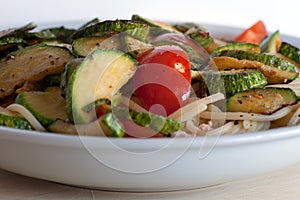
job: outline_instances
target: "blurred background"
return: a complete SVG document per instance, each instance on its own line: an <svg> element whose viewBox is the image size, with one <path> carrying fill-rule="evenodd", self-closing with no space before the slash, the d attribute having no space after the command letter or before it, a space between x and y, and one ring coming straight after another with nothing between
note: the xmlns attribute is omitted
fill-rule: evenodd
<svg viewBox="0 0 300 200"><path fill-rule="evenodd" d="M269 31L274 31L279 29L281 33L288 34L295 36L300 35L300 27L296 20L300 19L300 14L299 9L295 0L240 0L183 0L50 0L34 0L18 1L14 0L6 1L1 0L1 5L0 20L1 18L0 28L12 27L25 24L30 21L35 21L37 24L50 23L48 22L61 24L69 21L88 20L95 17L102 19L111 19L122 18L129 19L132 14L138 14L144 17L173 21L194 21L215 24L229 25L243 27L248 27L259 19L264 21Z"/></svg>

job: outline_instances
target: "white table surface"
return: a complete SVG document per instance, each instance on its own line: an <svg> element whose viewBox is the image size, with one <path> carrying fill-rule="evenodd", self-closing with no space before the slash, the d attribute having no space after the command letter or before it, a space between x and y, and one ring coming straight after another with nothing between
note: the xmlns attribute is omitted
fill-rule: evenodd
<svg viewBox="0 0 300 200"><path fill-rule="evenodd" d="M278 29L283 33L298 36L300 35L300 27L297 22L300 18L300 14L297 1L291 0L276 0L268 1L254 0L248 1L226 0L212 0L208 1L198 0L187 0L183 1L169 0L80 0L59 0L43 1L37 0L15 1L0 0L1 4L0 21L0 28L12 27L22 25L30 21L40 23L68 21L87 20L97 17L101 19L130 18L131 15L136 13L146 17L157 19L162 19L174 21L191 21L247 27L259 19L264 21L269 31L274 31ZM0 170L0 199L11 200L28 199L32 200L49 199L54 200L65 199L69 200L80 199L94 200L95 199L194 199L233 200L237 199L250 200L254 199L267 200L281 199L295 200L300 198L300 163L276 172L253 178L201 189L175 192L161 193L125 193L98 191L72 187L26 177Z"/></svg>
<svg viewBox="0 0 300 200"><path fill-rule="evenodd" d="M7 200L117 200L115 199L130 200L140 199L149 200L157 200L161 199L166 200L192 200L196 199L207 200L299 200L300 196L300 162L299 164L274 172L244 180L221 184L216 186L199 189L180 191L169 192L147 193L110 192L106 191L92 190L67 186L22 176L0 170L0 199Z"/></svg>

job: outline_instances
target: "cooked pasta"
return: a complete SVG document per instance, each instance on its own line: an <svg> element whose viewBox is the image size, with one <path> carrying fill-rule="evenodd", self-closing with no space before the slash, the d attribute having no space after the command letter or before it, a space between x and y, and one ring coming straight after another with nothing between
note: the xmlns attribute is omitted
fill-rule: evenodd
<svg viewBox="0 0 300 200"><path fill-rule="evenodd" d="M17 112L21 115L27 120L28 120L34 129L40 131L46 132L47 131L35 117L28 109L23 106L19 104L10 104L7 108L8 110Z"/></svg>

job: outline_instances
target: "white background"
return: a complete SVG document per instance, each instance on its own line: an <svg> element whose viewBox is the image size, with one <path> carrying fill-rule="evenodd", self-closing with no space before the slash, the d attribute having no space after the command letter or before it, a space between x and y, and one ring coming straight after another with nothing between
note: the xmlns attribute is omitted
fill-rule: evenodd
<svg viewBox="0 0 300 200"><path fill-rule="evenodd" d="M193 21L217 24L223 24L244 27L249 26L259 19L264 21L269 31L274 31L279 29L281 33L285 33L296 36L300 35L300 26L298 21L300 18L300 10L297 1L293 0L239 0L241 1L233 0L167 0L50 0L27 0L21 1L9 0L0 0L1 5L0 20L0 28L10 27L24 24L30 21L34 21L38 24L48 22L62 22L78 20L88 20L95 17L102 19L107 19L124 18L129 19L132 14L139 14L144 17L176 21Z"/></svg>

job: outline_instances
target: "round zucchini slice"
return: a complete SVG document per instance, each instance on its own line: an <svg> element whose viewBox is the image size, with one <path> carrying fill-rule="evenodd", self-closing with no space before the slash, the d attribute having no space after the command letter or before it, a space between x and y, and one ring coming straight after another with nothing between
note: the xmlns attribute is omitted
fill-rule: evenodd
<svg viewBox="0 0 300 200"><path fill-rule="evenodd" d="M86 57L77 67L69 80L66 92L67 110L69 119L74 123L90 123L96 116L96 112L87 112L82 108L99 99L107 99L111 101L120 88L129 80L136 70L137 62L134 58L130 57L129 55L117 50L107 49L97 49Z"/></svg>

